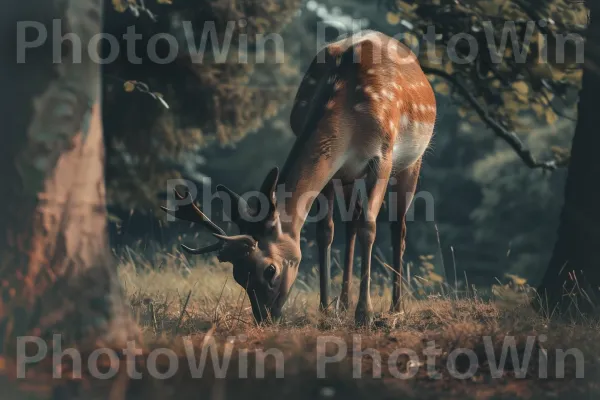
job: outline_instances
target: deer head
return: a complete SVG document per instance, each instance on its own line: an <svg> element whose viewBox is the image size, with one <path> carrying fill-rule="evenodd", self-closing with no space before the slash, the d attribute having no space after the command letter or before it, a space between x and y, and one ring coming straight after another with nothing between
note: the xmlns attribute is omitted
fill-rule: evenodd
<svg viewBox="0 0 600 400"><path fill-rule="evenodd" d="M238 226L240 234L231 236L213 222L190 200L188 204L179 206L178 210L171 210L161 206L164 211L178 219L198 223L208 228L217 239L217 243L198 249L193 249L181 244L184 251L196 255L216 252L220 262L232 263L234 280L246 290L250 301L254 317L258 323L279 318L283 307L296 276L301 257L299 243L282 230L275 193L280 171L275 167L269 173L265 179L260 190L262 197L258 207L252 207L239 195L223 185L218 185L216 189L219 194L228 194L232 200L231 205L230 218ZM175 190L176 197L180 200L187 199L189 192L182 196Z"/></svg>

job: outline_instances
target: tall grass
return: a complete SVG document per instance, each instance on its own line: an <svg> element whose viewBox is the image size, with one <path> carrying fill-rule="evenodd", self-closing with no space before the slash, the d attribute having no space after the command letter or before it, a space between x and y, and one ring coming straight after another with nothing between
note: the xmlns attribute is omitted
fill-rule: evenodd
<svg viewBox="0 0 600 400"><path fill-rule="evenodd" d="M353 308L346 312L339 308L335 297L328 315L319 314L318 272L316 266L300 274L285 305L283 318L276 324L267 328L256 328L246 294L233 279L230 264L221 264L214 258L190 258L175 248L151 253L125 248L118 256L118 272L134 313L148 335L159 336L203 332L213 327L227 331L238 331L246 329L299 329L308 328L353 330ZM375 329L421 330L468 321L499 325L507 321L511 324L526 322L527 326L547 327L550 322L549 316L532 310L530 302L536 295L523 279L509 275L498 280L498 284L487 291L468 286L468 279L458 282L456 271L444 274L451 277L450 283L433 269L433 255L424 255L415 263L408 263L403 279L403 293L402 310L398 313L389 313L393 270L387 262L377 255L375 259L388 274L380 274L373 284L372 298L376 316ZM338 296L341 288L341 274L335 274L332 284L333 297ZM356 304L359 279L354 276L352 304Z"/></svg>

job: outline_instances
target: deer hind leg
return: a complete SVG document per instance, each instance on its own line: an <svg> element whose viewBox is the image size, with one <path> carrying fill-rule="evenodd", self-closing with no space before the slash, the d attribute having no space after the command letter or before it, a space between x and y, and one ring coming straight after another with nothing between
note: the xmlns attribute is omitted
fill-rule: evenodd
<svg viewBox="0 0 600 400"><path fill-rule="evenodd" d="M340 299L340 305L343 310L348 310L350 305L350 292L352 288L353 268L354 257L356 238L357 229L355 221L346 221L346 234L345 253L344 266Z"/></svg>
<svg viewBox="0 0 600 400"><path fill-rule="evenodd" d="M330 182L322 191L327 209L325 215L319 219L316 225L317 230L316 235L318 251L320 282L320 305L319 307L321 311L326 311L329 305L330 299L331 275L330 277L331 265L331 247L334 236L333 209L334 192L332 184ZM317 202L318 215L321 215L320 202Z"/></svg>
<svg viewBox="0 0 600 400"><path fill-rule="evenodd" d="M363 211L357 223L357 234L361 247L361 276L358 302L355 313L355 323L360 326L369 326L373 321L373 310L370 293L371 267L372 250L376 234L376 218L380 211L390 178L392 167L392 161L391 152L385 154L377 160L377 166L371 169L368 174L368 178L370 185L367 202L363 202Z"/></svg>
<svg viewBox="0 0 600 400"><path fill-rule="evenodd" d="M415 164L397 173L391 180L390 186L395 198L394 204L389 205L397 212L393 216L390 224L393 256L393 270L394 268L392 295L391 312L398 312L401 310L402 290L403 255L405 250L406 226L406 214L414 196L421 166L421 158Z"/></svg>
<svg viewBox="0 0 600 400"><path fill-rule="evenodd" d="M361 204L357 202L356 204L352 205L352 190L355 186L351 185L345 188L344 199L347 206L349 206L349 213L345 216L349 220L344 221L346 229L346 236L344 265L340 298L340 305L343 310L348 310L350 305L350 293L352 288L353 270L355 247L357 232L357 222L361 212Z"/></svg>

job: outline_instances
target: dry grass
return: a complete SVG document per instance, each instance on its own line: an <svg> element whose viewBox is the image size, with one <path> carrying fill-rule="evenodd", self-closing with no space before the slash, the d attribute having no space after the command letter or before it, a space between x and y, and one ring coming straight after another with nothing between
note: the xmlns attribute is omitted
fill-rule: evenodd
<svg viewBox="0 0 600 400"><path fill-rule="evenodd" d="M386 397L431 398L597 398L599 391L597 384L600 326L597 321L557 321L535 312L523 299L528 297L526 287L514 277L509 285L498 285L488 297L440 282L436 274L430 282L423 274L413 277L407 289L403 312L392 314L388 312L390 297L389 287L374 287L373 303L378 314L375 326L368 330L354 328L352 312L340 312L333 304L331 314L324 317L317 312L318 296L314 273L300 278L285 308L283 321L271 326L255 327L245 293L232 279L230 267L209 261L199 261L195 266L179 252L159 254L149 261L133 251L120 258L119 273L135 314L153 346L169 345L183 360L186 355L183 337L191 339L197 353L212 339L219 354L232 350L231 359L225 379L215 379L210 360L202 379L190 379L188 366L172 378L160 381L160 387L166 397L180 398L200 392L211 398L239 398L254 393L260 398L272 394L296 398L322 397L343 398ZM520 361L529 353L530 359L525 379L518 379L510 354L500 377L492 378L491 357L500 360L504 340L514 338ZM347 345L345 357L327 367L326 377L317 380L318 340L337 338ZM237 368L243 353L255 361L260 352L278 348L284 356L284 367L272 358L265 365L265 379L252 378L257 364L248 360L249 379L240 379ZM468 379L458 379L448 364L452 351L459 348L472 350L477 364L470 363L466 356L456 357L456 371L467 372L469 365L476 365L476 373ZM584 357L584 365L577 365L575 356L564 357L564 377L556 375L557 349L567 349L577 348ZM359 347L377 349L378 357L354 357L353 340L360 340ZM434 363L426 364L425 346L432 340L440 351ZM413 350L419 358L412 361L405 355L390 365L389 358L400 348ZM159 393L140 382L130 389L142 396ZM352 378L358 364L362 369L361 379ZM394 374L412 372L416 374L408 380ZM548 379L539 373L547 359ZM277 380L276 373L285 367L284 378ZM584 372L584 378L577 378L577 372ZM493 345L486 347L487 336Z"/></svg>

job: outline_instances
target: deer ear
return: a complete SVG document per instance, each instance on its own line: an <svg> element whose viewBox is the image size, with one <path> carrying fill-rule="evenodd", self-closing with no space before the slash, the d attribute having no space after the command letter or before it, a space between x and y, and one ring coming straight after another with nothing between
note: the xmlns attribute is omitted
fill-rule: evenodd
<svg viewBox="0 0 600 400"><path fill-rule="evenodd" d="M232 236L227 236L216 234L212 234L224 242L224 244L218 256L219 261L224 262L230 262L234 263L242 259L249 257L250 254L256 250L257 242L251 236L243 234Z"/></svg>

